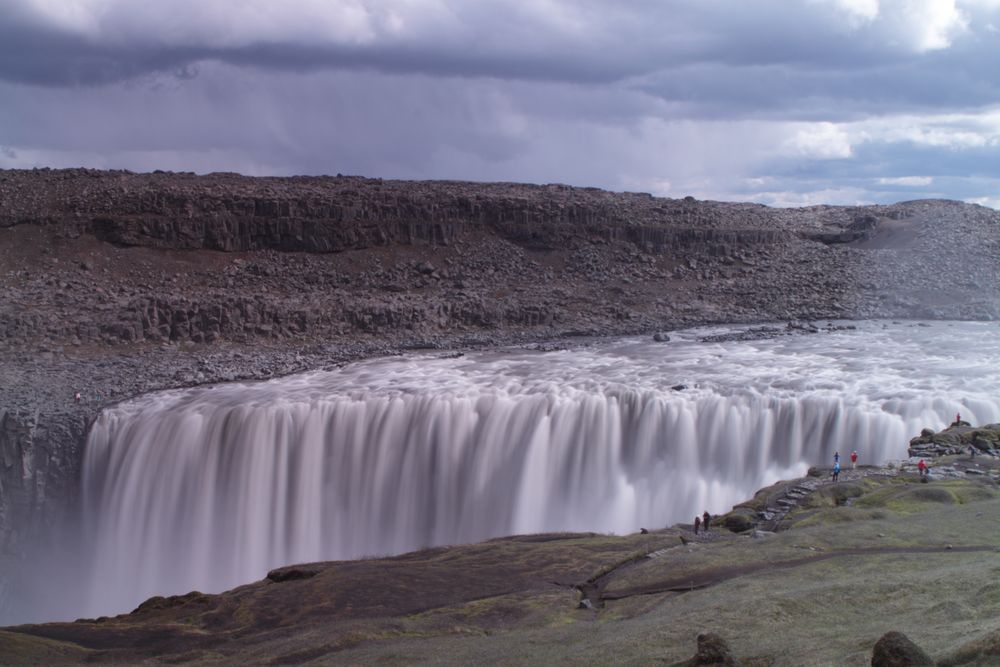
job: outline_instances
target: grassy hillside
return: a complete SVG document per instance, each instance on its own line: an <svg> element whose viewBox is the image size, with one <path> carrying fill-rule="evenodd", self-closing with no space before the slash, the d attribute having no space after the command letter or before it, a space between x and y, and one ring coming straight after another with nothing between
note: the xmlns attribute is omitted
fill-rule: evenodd
<svg viewBox="0 0 1000 667"><path fill-rule="evenodd" d="M814 477L815 489L799 499L781 520L777 532L753 530L738 534L717 526L697 537L685 526L625 536L562 534L510 537L473 545L433 549L390 558L293 566L274 571L264 580L221 594L152 598L131 614L111 618L0 629L0 663L105 662L193 662L209 664L544 664L675 664L693 656L697 634L711 631L725 638L734 654L748 665L870 665L873 644L888 630L902 631L941 664L1000 664L1000 496L989 474L964 474L923 483L910 471L846 471L838 484ZM980 456L973 465L988 473L994 459ZM801 479L769 488L768 495L802 484Z"/></svg>

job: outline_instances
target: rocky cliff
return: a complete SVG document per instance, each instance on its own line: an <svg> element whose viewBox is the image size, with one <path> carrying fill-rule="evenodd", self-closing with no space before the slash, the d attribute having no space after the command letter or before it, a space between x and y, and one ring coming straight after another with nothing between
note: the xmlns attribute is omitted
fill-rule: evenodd
<svg viewBox="0 0 1000 667"><path fill-rule="evenodd" d="M152 389L281 374L364 356L420 347L463 347L657 331L696 323L798 319L896 317L991 319L1000 315L1000 214L990 209L948 201L916 201L887 206L774 209L758 205L695 201L554 185L400 182L354 177L249 178L231 174L206 175L79 170L0 171L0 548L7 559L23 557L23 545L57 519L78 484L80 453L88 424L101 406Z"/></svg>

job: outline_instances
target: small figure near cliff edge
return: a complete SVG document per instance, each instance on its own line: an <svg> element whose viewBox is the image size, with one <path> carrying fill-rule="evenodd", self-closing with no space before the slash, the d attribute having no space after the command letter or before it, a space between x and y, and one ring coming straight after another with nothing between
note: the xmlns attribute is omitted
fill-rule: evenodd
<svg viewBox="0 0 1000 667"><path fill-rule="evenodd" d="M921 458L917 465L920 477L922 478L926 475L927 467L925 460Z"/></svg>
<svg viewBox="0 0 1000 667"><path fill-rule="evenodd" d="M852 451L852 452L850 457L852 465L852 469L856 469L857 466L858 454L856 450Z"/></svg>
<svg viewBox="0 0 1000 667"><path fill-rule="evenodd" d="M960 413L956 413L956 416L955 421L953 425L956 426L960 426L961 424L961 417Z"/></svg>
<svg viewBox="0 0 1000 667"><path fill-rule="evenodd" d="M74 398L75 403L79 404L81 401L82 397L80 392L76 392Z"/></svg>
<svg viewBox="0 0 1000 667"><path fill-rule="evenodd" d="M840 455L838 450L834 455L834 462L835 464L839 464L840 459Z"/></svg>
<svg viewBox="0 0 1000 667"><path fill-rule="evenodd" d="M834 465L832 473L832 482L838 482L839 480L840 469L841 471L839 460Z"/></svg>
<svg viewBox="0 0 1000 667"><path fill-rule="evenodd" d="M701 517L700 517L696 515L693 526L694 526L694 534L697 535L699 531L699 529L701 522Z"/></svg>
<svg viewBox="0 0 1000 667"><path fill-rule="evenodd" d="M706 510L702 516L702 521L705 533L708 533L711 516Z"/></svg>

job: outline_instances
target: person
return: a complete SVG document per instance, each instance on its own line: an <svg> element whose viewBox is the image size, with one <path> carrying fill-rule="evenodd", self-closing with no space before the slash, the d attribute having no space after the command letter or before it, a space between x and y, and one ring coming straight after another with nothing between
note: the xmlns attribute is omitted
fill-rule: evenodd
<svg viewBox="0 0 1000 667"><path fill-rule="evenodd" d="M959 426L961 422L961 417L960 413L956 413L956 417L954 425Z"/></svg>
<svg viewBox="0 0 1000 667"><path fill-rule="evenodd" d="M699 529L701 522L701 517L696 515L695 519L694 520L694 534L697 535L699 531Z"/></svg>
<svg viewBox="0 0 1000 667"><path fill-rule="evenodd" d="M707 534L709 527L711 516L706 510L702 516L702 521L704 530Z"/></svg>
<svg viewBox="0 0 1000 667"><path fill-rule="evenodd" d="M974 459L976 455L976 448L974 445L970 445L969 449L970 455L971 458Z"/></svg>
<svg viewBox="0 0 1000 667"><path fill-rule="evenodd" d="M836 451L834 455L834 462L835 464L839 464L840 458L839 451Z"/></svg>
<svg viewBox="0 0 1000 667"><path fill-rule="evenodd" d="M75 403L79 404L81 401L82 397L80 392L76 392L74 397Z"/></svg>
<svg viewBox="0 0 1000 667"><path fill-rule="evenodd" d="M857 464L858 454L856 450L852 451L851 456L852 469L856 469Z"/></svg>
<svg viewBox="0 0 1000 667"><path fill-rule="evenodd" d="M839 480L840 468L840 464L838 460L834 465L832 475L832 482L838 482Z"/></svg>
<svg viewBox="0 0 1000 667"><path fill-rule="evenodd" d="M920 477L922 478L925 476L927 468L925 461L921 458L918 463L918 468Z"/></svg>

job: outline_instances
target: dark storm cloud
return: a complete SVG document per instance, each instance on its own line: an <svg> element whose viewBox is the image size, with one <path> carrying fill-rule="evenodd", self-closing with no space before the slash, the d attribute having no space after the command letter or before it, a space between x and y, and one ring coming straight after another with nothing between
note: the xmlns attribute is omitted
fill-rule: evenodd
<svg viewBox="0 0 1000 667"><path fill-rule="evenodd" d="M924 48L919 24L908 34L891 17L871 25L843 8L851 2L790 2L780 0L734 3L720 0L609 2L440 2L414 3L395 1L326 3L326 7L356 7L354 12L329 13L317 2L288 3L287 12L301 11L303 20L262 27L252 9L261 3L175 0L176 13L190 12L191 24L161 21L154 11L147 18L122 1L66 3L77 12L32 0L13 0L13 9L0 23L0 78L42 85L92 85L120 81L152 73L190 73L198 62L211 60L249 67L294 71L334 68L443 76L555 81L589 84L634 82L644 90L712 115L788 107L789 101L805 100L803 113L832 99L865 109L890 104L932 104L930 90L945 91L941 104L971 104L995 98L996 78L989 65L999 54L996 39L965 40L959 57ZM311 25L331 21L333 35L311 30ZM934 85L950 75L960 86ZM933 13L921 20L935 21Z"/></svg>
<svg viewBox="0 0 1000 667"><path fill-rule="evenodd" d="M137 169L222 170L259 174L356 173L395 178L460 178L570 183L668 194L790 203L883 201L897 193L987 198L995 182L988 175L1000 144L1000 80L993 65L1000 59L1000 0L636 0L631 2L548 0L291 0L282 4L268 0L6 0L0 30L0 167L88 165Z"/></svg>
<svg viewBox="0 0 1000 667"><path fill-rule="evenodd" d="M211 30L192 30L187 34L161 28L154 23L114 16L115 9L124 14L124 2L110 2L110 10L98 12L95 3L74 3L81 7L94 6L94 12L72 20L59 20L62 11L41 12L36 2L13 0L13 11L0 20L0 75L7 80L45 85L102 84L156 72L167 72L205 59L263 68L298 71L328 68L371 69L389 73L420 73L444 76L488 76L506 79L539 79L593 82L614 80L646 70L651 66L638 59L649 54L649 44L633 46L620 31L635 33L640 42L649 42L649 35L641 35L638 14L617 12L612 5L595 4L604 14L596 17L586 4L567 10L587 25L564 31L537 13L512 11L517 2L455 3L447 9L456 24L441 33L425 26L391 28L392 16L375 10L412 5L404 2L366 3L363 25L345 28L342 34L324 38L310 33L304 21L270 29L252 26L241 32L241 26L250 20L247 4L209 0L203 3L226 9L224 39ZM311 6L318 19L325 18L317 3L298 3ZM196 7L198 3L178 2L178 11ZM118 32L124 25L132 29L132 34ZM296 11L295 3L289 3L288 12Z"/></svg>

